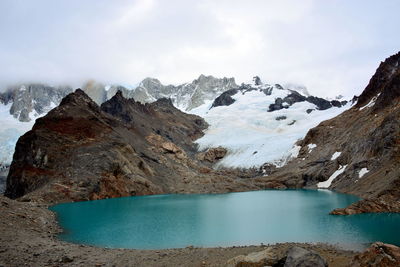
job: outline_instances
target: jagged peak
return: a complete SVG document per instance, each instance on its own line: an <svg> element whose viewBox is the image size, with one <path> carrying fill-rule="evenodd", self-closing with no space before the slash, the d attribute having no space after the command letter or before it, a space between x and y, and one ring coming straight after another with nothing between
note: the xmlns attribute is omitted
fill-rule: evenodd
<svg viewBox="0 0 400 267"><path fill-rule="evenodd" d="M163 84L156 78L150 77L146 77L146 78L142 80L143 81L139 84L139 88L141 86L145 86L151 83L161 85Z"/></svg>
<svg viewBox="0 0 400 267"><path fill-rule="evenodd" d="M98 106L81 88L79 88L74 91L74 92L69 94L62 99L60 104L59 107L71 104L82 104Z"/></svg>
<svg viewBox="0 0 400 267"><path fill-rule="evenodd" d="M379 109L391 104L396 99L400 96L400 51L381 62L375 73L370 80L367 86L359 97L355 108L360 108L366 105L372 101L376 102L376 105L374 105L374 110Z"/></svg>

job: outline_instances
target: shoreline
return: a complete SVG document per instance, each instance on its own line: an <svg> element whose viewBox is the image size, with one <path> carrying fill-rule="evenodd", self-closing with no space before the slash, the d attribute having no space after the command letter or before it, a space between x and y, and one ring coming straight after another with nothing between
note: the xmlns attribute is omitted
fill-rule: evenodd
<svg viewBox="0 0 400 267"><path fill-rule="evenodd" d="M328 261L331 266L341 266L350 262L355 255L359 253L360 249L342 249L336 245L324 243L285 243L258 245L222 247L191 247L168 249L128 249L106 248L67 242L59 239L58 235L62 229L58 223L55 213L43 204L28 202L19 202L0 195L0 212L5 215L0 220L0 265L11 266L124 266L224 266L228 260L239 255L245 255L270 248L276 255L283 256L290 247L297 246L316 251Z"/></svg>

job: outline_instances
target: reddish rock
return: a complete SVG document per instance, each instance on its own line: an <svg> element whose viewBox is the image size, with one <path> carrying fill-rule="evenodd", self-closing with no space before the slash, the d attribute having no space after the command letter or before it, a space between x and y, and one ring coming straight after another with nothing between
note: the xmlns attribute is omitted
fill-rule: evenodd
<svg viewBox="0 0 400 267"><path fill-rule="evenodd" d="M396 246L379 242L375 242L377 243L372 244L370 248L369 248L364 252L360 254L355 256L349 267L391 267L396 267L400 266L400 248Z"/></svg>

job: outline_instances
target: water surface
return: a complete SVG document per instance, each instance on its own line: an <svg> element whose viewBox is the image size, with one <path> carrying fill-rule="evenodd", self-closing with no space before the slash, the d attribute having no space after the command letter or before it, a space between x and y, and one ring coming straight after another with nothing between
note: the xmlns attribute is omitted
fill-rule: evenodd
<svg viewBox="0 0 400 267"><path fill-rule="evenodd" d="M200 195L165 195L130 197L93 201L61 204L51 207L53 211L57 212L59 221L65 231L60 236L63 240L105 247L123 248L153 249L186 247L190 245L205 247L266 244L280 242L322 242L346 245L357 245L380 241L400 245L400 214L363 214L347 216L335 216L327 214L333 209L347 206L359 199L355 196L340 194L325 190L266 190L239 193Z"/></svg>

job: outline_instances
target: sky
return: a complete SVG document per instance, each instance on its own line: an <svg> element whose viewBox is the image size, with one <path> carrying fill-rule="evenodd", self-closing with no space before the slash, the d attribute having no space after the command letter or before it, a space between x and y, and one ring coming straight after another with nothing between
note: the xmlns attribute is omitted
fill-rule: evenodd
<svg viewBox="0 0 400 267"><path fill-rule="evenodd" d="M314 95L332 97L341 94L349 97L362 92L381 61L398 51L400 47L400 19L398 15L400 0L329 0L217 0L137 0L133 1L113 0L0 0L0 89L10 84L30 81L77 86L90 78L106 83L136 84L147 77L155 77L165 84L178 84L191 81L202 74L218 77L235 77L237 83L248 82L257 74L264 82L285 84L290 83L304 85Z"/></svg>

